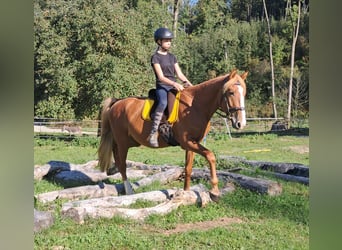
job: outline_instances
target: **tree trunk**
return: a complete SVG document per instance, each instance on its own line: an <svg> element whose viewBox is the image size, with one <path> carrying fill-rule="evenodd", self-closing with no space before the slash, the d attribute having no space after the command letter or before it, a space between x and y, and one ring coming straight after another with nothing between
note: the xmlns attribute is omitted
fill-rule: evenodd
<svg viewBox="0 0 342 250"><path fill-rule="evenodd" d="M291 60L290 75L288 99L288 109L287 114L288 126L290 129L291 125L291 114L292 92L293 80L294 68L295 52L295 48L298 36L300 23L301 4L301 0L299 0L298 3L297 23L293 28L293 37L291 55Z"/></svg>
<svg viewBox="0 0 342 250"><path fill-rule="evenodd" d="M277 113L276 103L275 88L274 66L273 59L272 39L272 38L270 26L270 23L266 6L266 4L265 0L263 0L264 9L266 18L268 31L269 43L270 64L271 70L271 79L272 97L272 103L274 118L278 118Z"/></svg>
<svg viewBox="0 0 342 250"><path fill-rule="evenodd" d="M177 31L178 22L179 10L179 3L180 1L178 0L174 0L174 12L173 29L174 36L176 39Z"/></svg>

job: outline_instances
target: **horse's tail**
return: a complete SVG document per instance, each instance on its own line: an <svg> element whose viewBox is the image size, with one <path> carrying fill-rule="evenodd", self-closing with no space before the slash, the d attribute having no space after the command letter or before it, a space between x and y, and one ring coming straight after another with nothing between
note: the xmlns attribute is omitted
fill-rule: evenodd
<svg viewBox="0 0 342 250"><path fill-rule="evenodd" d="M97 117L98 121L97 134L97 137L100 137L101 135L101 119L102 107L102 105L100 109L99 107L98 118Z"/></svg>
<svg viewBox="0 0 342 250"><path fill-rule="evenodd" d="M110 126L109 117L109 112L110 108L112 105L116 100L115 98L109 98L105 99L102 106L101 119L101 135L100 144L98 150L98 156L99 160L98 164L100 167L100 171L104 172L111 167L113 158L112 156L113 142L113 138L112 131Z"/></svg>

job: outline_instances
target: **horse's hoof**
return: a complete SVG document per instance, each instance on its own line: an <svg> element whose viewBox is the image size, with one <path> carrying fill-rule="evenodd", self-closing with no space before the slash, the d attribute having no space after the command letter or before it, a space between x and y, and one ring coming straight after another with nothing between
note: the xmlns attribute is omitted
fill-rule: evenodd
<svg viewBox="0 0 342 250"><path fill-rule="evenodd" d="M107 169L107 173L106 171L107 175L113 175L119 171L116 171L116 168L114 167Z"/></svg>
<svg viewBox="0 0 342 250"><path fill-rule="evenodd" d="M209 193L211 200L217 203L218 202L220 197L218 196L220 195L216 195L210 192Z"/></svg>
<svg viewBox="0 0 342 250"><path fill-rule="evenodd" d="M132 187L129 181L125 180L123 184L124 184L124 187L126 195L129 195L134 194L133 188Z"/></svg>

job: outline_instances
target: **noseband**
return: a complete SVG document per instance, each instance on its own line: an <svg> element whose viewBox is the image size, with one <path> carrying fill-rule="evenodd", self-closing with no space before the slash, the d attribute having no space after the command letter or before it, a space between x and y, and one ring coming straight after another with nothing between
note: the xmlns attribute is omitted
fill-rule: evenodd
<svg viewBox="0 0 342 250"><path fill-rule="evenodd" d="M231 118L231 115L236 112L240 110L241 111L245 110L245 107L229 107L229 104L226 96L224 92L223 94L224 100L227 108L227 112L226 112L219 108L221 110L219 111L225 112L225 115L223 115L217 112L220 116L225 117ZM237 82L233 85L242 85L238 82Z"/></svg>

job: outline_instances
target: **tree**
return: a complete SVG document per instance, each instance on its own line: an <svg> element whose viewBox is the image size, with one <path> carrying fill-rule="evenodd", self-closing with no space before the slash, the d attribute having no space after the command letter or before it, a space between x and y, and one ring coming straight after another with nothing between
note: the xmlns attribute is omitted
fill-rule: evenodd
<svg viewBox="0 0 342 250"><path fill-rule="evenodd" d="M173 13L174 17L173 24L173 29L174 37L176 37L177 33L178 19L179 11L179 7L180 1L178 0L174 0L174 9Z"/></svg>
<svg viewBox="0 0 342 250"><path fill-rule="evenodd" d="M274 68L273 58L272 45L272 36L271 31L269 18L268 14L265 0L263 0L263 2L265 14L267 24L269 43L269 50L270 58L271 76L272 95L272 103L274 118L278 118L276 104L275 87Z"/></svg>
<svg viewBox="0 0 342 250"><path fill-rule="evenodd" d="M150 57L156 47L153 37L153 32L162 25L173 29L177 38L173 40L172 52L176 54L181 67L194 84L199 83L215 76L227 73L234 68L250 71L247 96L248 102L247 109L253 109L256 115L272 116L270 100L276 98L277 110L275 115L286 115L291 55L294 55L293 92L296 109L308 110L308 79L309 48L308 21L309 14L307 4L302 9L301 27L294 52L292 52L293 34L290 19L284 20L286 1L264 0L270 23L267 30L265 23L265 11L262 0L231 0L181 0L76 0L70 1L34 0L34 109L35 115L63 119L96 119L101 102L105 97L112 96L119 98L131 95L146 96L149 90L154 87L154 76L150 63ZM275 80L275 90L271 92L270 78ZM274 64L272 71L270 64ZM270 41L272 49L270 53Z"/></svg>
<svg viewBox="0 0 342 250"><path fill-rule="evenodd" d="M287 119L289 123L288 125L290 128L291 124L291 114L292 94L293 82L294 68L295 54L296 44L298 36L300 24L301 4L301 0L298 1L298 6L294 5L292 5L290 13L291 21L293 30L292 33L292 43L291 56L290 77L289 83L288 98L288 104Z"/></svg>

